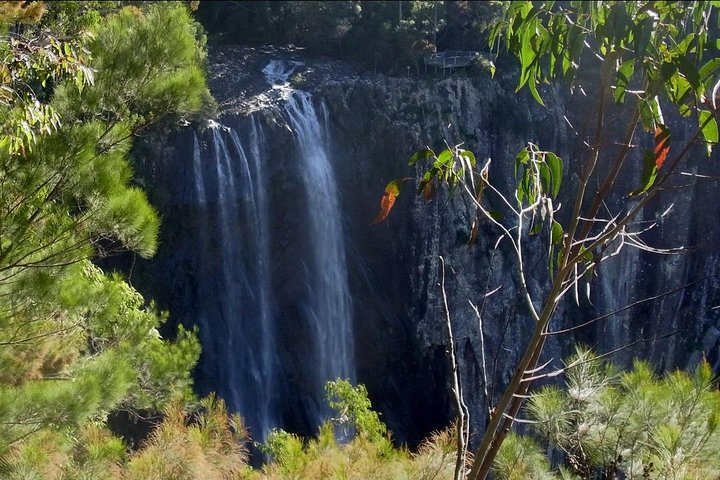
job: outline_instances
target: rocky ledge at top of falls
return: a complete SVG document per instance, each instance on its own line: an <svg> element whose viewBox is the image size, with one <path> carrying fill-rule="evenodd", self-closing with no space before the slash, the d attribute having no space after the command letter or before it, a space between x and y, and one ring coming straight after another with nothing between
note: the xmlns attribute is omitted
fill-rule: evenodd
<svg viewBox="0 0 720 480"><path fill-rule="evenodd" d="M503 248L493 249L499 233L484 223L475 246L467 246L473 212L460 196L443 194L428 203L414 195L414 184L408 182L390 217L380 225L370 225L387 180L419 176L422 167L407 167L409 153L424 145L464 142L481 159L492 158L491 177L506 194L514 185L513 158L529 140L560 155L570 171L577 167L579 146L565 120L579 125L586 110L583 98L569 100L549 86L542 92L554 109L539 108L526 93L514 94L514 74L492 80L483 73L416 78L392 77L373 73L340 61L309 57L297 48L212 47L209 55L211 89L221 108L221 121L242 130L249 117L257 118L268 149L271 254L279 323L291 329L295 313L290 307L299 282L293 267L303 268L296 249L304 231L295 196L294 140L281 106L284 97L274 94L262 71L273 59L301 63L288 80L288 87L310 91L316 103L325 105L332 164L339 188L353 313L357 380L367 385L370 396L399 441L416 442L433 430L447 425L453 414L447 353L448 337L440 281L440 255L447 262L446 286L465 397L474 433L481 430L490 404L485 397L501 391L524 348L524 340L533 325L519 300L513 256ZM633 302L720 273L720 229L716 209L697 208L720 203L719 191L712 182L701 182L679 195L660 198L656 205L642 211L641 220L657 219L672 204L676 213L647 239L658 246L693 246L692 254L660 257L642 251L625 251L602 266L589 301L566 299L554 318L552 328L562 328L610 312ZM624 311L571 336L553 338L544 354L556 367L579 340L602 352L639 341L614 357L626 365L634 355L647 358L660 369L691 366L704 355L720 371L720 314L717 276L685 290ZM160 159L149 179L150 195L166 219L159 258L144 267L149 291L177 320L193 301L170 287L189 262L174 248L193 217L174 199L183 197L177 189L190 166L163 169ZM187 141L166 148L160 156L168 164L192 160ZM640 176L640 160L618 183L618 192L633 190ZM700 158L686 170L717 175L719 162ZM569 174L561 191L561 201L566 204L576 176ZM527 262L540 270L545 263L540 248ZM531 278L532 288L541 288L538 278ZM480 306L481 320L470 303ZM678 332L659 341L652 338ZM482 295L500 287L490 298Z"/></svg>
<svg viewBox="0 0 720 480"><path fill-rule="evenodd" d="M293 77L289 79L290 86L299 89L314 90L321 85L337 81L360 81L362 70L348 63L327 58L314 58L306 56L303 49L290 46L281 47L277 46L251 47L237 46L217 46L211 48L208 55L209 71L209 81L214 96L219 104L221 114L249 114L256 111L266 109L278 103L278 97L271 95L272 90L262 70L272 61L296 62L297 66L292 71Z"/></svg>

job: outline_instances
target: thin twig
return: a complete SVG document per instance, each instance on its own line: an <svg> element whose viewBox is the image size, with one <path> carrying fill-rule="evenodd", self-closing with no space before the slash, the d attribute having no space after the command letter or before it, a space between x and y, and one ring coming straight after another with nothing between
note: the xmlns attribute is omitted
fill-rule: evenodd
<svg viewBox="0 0 720 480"><path fill-rule="evenodd" d="M453 391L455 398L458 411L457 425L458 439L457 454L455 470L455 480L463 480L465 477L465 467L467 455L467 439L468 417L467 407L465 406L462 394L458 363L455 350L451 319L445 287L445 263L444 259L441 255L439 258L441 266L441 281L440 285L449 337L451 365L453 380Z"/></svg>

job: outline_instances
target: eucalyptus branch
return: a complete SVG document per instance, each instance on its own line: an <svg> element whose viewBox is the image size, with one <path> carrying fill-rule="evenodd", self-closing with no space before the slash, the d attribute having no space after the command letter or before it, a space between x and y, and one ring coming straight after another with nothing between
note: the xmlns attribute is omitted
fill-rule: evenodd
<svg viewBox="0 0 720 480"><path fill-rule="evenodd" d="M513 238L511 232L501 223L493 217L481 203L477 201L465 182L461 182L462 187L472 198L476 207L483 215L487 219L492 223L500 228L510 241L511 241L516 258L522 259L522 240L521 235L522 227L523 209L518 214L519 223L517 227L517 237ZM519 273L520 279L520 283L522 294L533 318L536 322L540 319L535 308L527 285L524 268L521 267ZM498 192L501 197L505 198Z"/></svg>
<svg viewBox="0 0 720 480"><path fill-rule="evenodd" d="M455 470L455 480L463 480L465 477L465 467L467 455L469 428L469 414L463 400L459 370L459 365L455 351L454 338L451 319L445 287L445 263L444 259L441 255L439 258L441 266L441 281L439 285L441 290L450 345L450 354L453 383L453 393L455 397L457 412L457 431L458 437L457 454Z"/></svg>
<svg viewBox="0 0 720 480"><path fill-rule="evenodd" d="M580 176L579 184L577 189L570 221L570 226L567 230L566 244L564 248L560 263L561 269L567 265L571 250L570 246L574 240L581 215L582 207L588 183L596 166L599 155L599 147L602 137L602 129L604 118L605 89L602 85L599 90L597 120L594 138L594 144L583 169ZM591 218L595 215L587 215Z"/></svg>
<svg viewBox="0 0 720 480"><path fill-rule="evenodd" d="M696 143L704 128L713 119L717 112L714 109L712 113L705 121L695 132L691 139L687 141L683 148L669 163L668 168L663 176L656 180L654 184L644 193L635 206L631 208L627 214L615 225L616 226L586 247L586 251L592 251L596 248L614 239L623 228L658 194L659 190L663 185L671 176L681 161L686 157L690 150ZM567 274L566 269L570 266L579 261L582 254L579 252L568 261L563 269L564 273Z"/></svg>
<svg viewBox="0 0 720 480"><path fill-rule="evenodd" d="M690 287L701 283L711 278L720 277L720 273L716 275L710 275L696 281L687 283L681 286L650 297L646 297L640 300L631 303L623 307L610 312L569 328L553 331L545 332L544 335L548 336L564 334L583 328L599 321L604 320L640 305L660 299L665 297L685 290Z"/></svg>

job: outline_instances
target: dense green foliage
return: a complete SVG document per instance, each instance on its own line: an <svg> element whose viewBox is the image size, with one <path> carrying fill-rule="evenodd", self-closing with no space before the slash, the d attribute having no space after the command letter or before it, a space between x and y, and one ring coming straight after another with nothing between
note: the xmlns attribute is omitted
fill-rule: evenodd
<svg viewBox="0 0 720 480"><path fill-rule="evenodd" d="M130 10L108 5L88 16L94 20L70 25L42 17L42 3L5 2L1 11L0 52L5 58L0 74L1 86L0 187L0 466L3 478L101 478L80 466L84 461L75 456L124 454L124 447L103 428L106 416L113 410L163 409L173 398L192 398L190 371L199 356L199 344L194 334L180 328L173 342L162 338L157 330L165 318L118 275L107 275L90 261L118 250L131 250L145 256L155 253L159 218L141 190L132 185L132 171L128 157L134 135L148 126L194 113L211 102L202 71L203 43L196 25L182 4L152 4ZM50 11L60 12L66 6L54 3ZM82 444L91 437L99 443ZM91 449L86 455L74 449Z"/></svg>
<svg viewBox="0 0 720 480"><path fill-rule="evenodd" d="M355 387L345 380L328 381L326 389L328 403L335 412L335 418L321 425L317 438L305 440L282 430L274 430L262 448L272 459L260 471L247 471L247 480L323 479L334 480L346 479L361 480L451 480L455 465L454 440L450 429L432 435L414 454L392 445L386 426L382 422L377 412L373 411L365 387L361 385ZM346 437L348 423L354 428L356 435L346 443L339 443L336 437L340 428Z"/></svg>
<svg viewBox="0 0 720 480"><path fill-rule="evenodd" d="M345 429L349 425L356 434L377 442L386 437L387 429L380 419L378 414L373 409L364 385L354 387L346 380L329 381L326 387L326 391L330 407L336 411L338 415L334 422Z"/></svg>
<svg viewBox="0 0 720 480"><path fill-rule="evenodd" d="M408 68L414 73L419 71L423 56L445 49L485 51L486 30L499 14L498 2L448 1L256 1L201 2L198 14L209 33L211 42L232 44L237 43L254 45L275 44L293 44L303 47L316 54L332 55L359 61L369 68L405 73Z"/></svg>
<svg viewBox="0 0 720 480"><path fill-rule="evenodd" d="M498 477L503 479L526 478L553 478L544 452L557 453L563 460L565 471L560 478L634 478L665 479L676 478L699 479L717 478L720 473L720 429L720 396L710 366L704 362L692 374L674 372L661 377L656 376L649 365L638 361L631 372L621 372L611 364L603 362L587 350L578 349L578 354L566 361L566 388L546 387L532 394L526 409L534 432L547 448L540 448L532 439L518 436L510 437L500 450L495 466ZM522 472L533 472L525 476L518 476Z"/></svg>

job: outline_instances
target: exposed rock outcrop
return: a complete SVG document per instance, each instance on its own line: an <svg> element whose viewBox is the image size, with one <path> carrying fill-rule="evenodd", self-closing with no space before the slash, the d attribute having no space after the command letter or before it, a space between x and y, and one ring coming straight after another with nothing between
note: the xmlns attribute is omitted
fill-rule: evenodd
<svg viewBox="0 0 720 480"><path fill-rule="evenodd" d="M370 226L384 185L389 179L418 176L422 167L408 168L406 159L418 146L465 142L479 159L492 158L491 177L503 192L512 192L514 155L529 141L560 154L570 172L560 195L567 204L583 149L567 123L582 124L587 108L582 97L570 100L551 87L542 92L553 109L540 108L525 94L515 94L513 77L491 80L487 74L457 75L446 78L393 78L365 73L343 63L303 58L298 51L233 48L211 52L212 88L224 111L221 121L242 131L249 127L248 115L255 115L265 134L268 153L272 278L281 345L291 352L298 334L296 303L304 227L295 207L299 188L292 135L282 112L259 72L274 57L302 60L305 64L291 82L313 91L315 100L327 106L333 163L345 214L344 229L354 318L357 379L368 387L372 399L398 440L415 443L434 429L444 427L453 414L447 355L448 338L440 289L439 255L447 260L446 284L466 402L470 406L473 431L480 432L487 413L486 393L499 394L523 350L532 322L519 298L514 259L502 245L494 249L499 234L490 224L482 224L476 245L467 246L472 210L461 196L442 193L428 203L415 195L415 182L408 180L391 216L383 223ZM639 342L615 355L623 363L635 356L646 357L660 369L691 366L704 355L720 371L720 296L717 276L720 239L717 204L720 199L715 182L699 181L693 186L668 192L642 214L643 220L657 219L672 203L673 211L646 239L651 245L688 247L691 253L680 256L660 256L626 249L602 266L588 302L580 297L579 306L568 296L552 324L561 328L601 315L641 299L702 279L684 290L632 308L570 336L559 336L549 343L545 355L556 367L578 339L603 352L642 340L678 333L666 338ZM193 154L188 132L180 132L162 148L158 144L141 164L151 196L165 219L159 257L136 268L137 284L169 310L173 321L193 324L194 299L187 294L196 278L196 265L189 260L183 232L198 228L194 206L185 190ZM301 391L289 386L283 398L283 423L292 429L311 431L313 427L296 407ZM543 288L537 279L548 260L531 244L528 262L533 290ZM718 175L718 162L705 160L700 149L684 171ZM625 173L617 187L616 200L636 188L640 168ZM302 362L290 352L280 362ZM481 309L482 337L479 318L471 303Z"/></svg>

